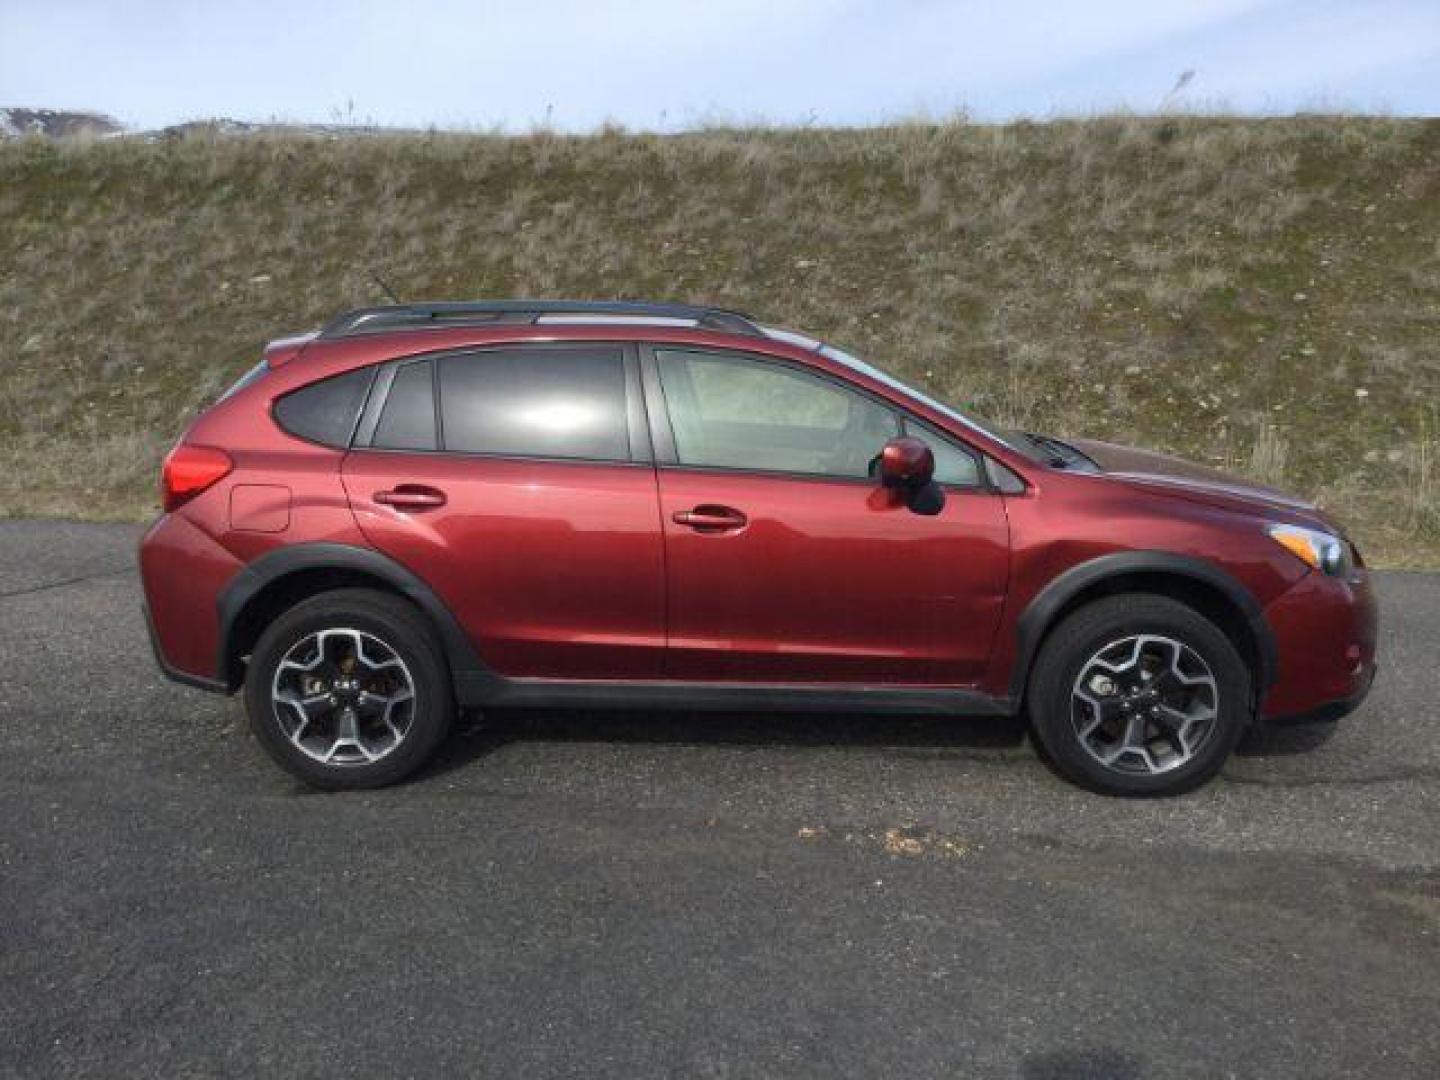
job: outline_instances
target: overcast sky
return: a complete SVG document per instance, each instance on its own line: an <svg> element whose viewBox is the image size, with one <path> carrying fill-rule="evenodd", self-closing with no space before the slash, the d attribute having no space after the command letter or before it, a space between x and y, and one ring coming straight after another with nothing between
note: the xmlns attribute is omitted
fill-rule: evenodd
<svg viewBox="0 0 1440 1080"><path fill-rule="evenodd" d="M638 128L677 128L715 120L850 124L966 109L980 119L1079 114L1121 107L1144 112L1165 105L1257 112L1333 109L1440 115L1440 0L1001 0L711 0L445 2L441 0L127 0L0 0L0 104L95 109L142 128L202 117L522 128L541 122L582 130L611 119ZM1177 94L1169 93L1187 70L1195 74Z"/></svg>

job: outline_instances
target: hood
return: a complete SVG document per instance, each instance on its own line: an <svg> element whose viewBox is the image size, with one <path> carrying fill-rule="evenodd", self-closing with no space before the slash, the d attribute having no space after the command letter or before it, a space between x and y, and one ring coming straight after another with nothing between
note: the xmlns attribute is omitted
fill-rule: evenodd
<svg viewBox="0 0 1440 1080"><path fill-rule="evenodd" d="M1248 512L1275 510L1301 515L1332 524L1314 503L1271 487L1228 475L1221 471L1166 454L1085 439L1070 439L1069 443L1093 460L1108 477L1182 497Z"/></svg>

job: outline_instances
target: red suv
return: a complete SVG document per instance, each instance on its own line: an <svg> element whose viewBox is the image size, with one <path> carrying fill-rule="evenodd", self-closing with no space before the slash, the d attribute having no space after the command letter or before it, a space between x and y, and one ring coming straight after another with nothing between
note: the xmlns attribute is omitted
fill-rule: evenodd
<svg viewBox="0 0 1440 1080"><path fill-rule="evenodd" d="M511 301L401 305L347 312L314 334L272 342L260 364L192 425L164 464L164 513L141 542L141 567L156 658L171 677L215 692L243 691L254 732L280 765L319 788L372 787L401 779L430 757L460 706L806 710L1028 716L1039 743L1060 773L1092 789L1118 793L1180 792L1211 777L1255 718L1340 717L1362 701L1374 674L1377 610L1361 557L1336 524L1311 505L1157 454L992 428L832 346L722 310L666 303Z"/></svg>

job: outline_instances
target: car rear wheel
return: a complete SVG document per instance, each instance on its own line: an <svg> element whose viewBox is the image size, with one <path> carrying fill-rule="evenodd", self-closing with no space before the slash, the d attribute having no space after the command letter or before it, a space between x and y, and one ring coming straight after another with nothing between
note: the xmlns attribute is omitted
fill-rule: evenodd
<svg viewBox="0 0 1440 1080"><path fill-rule="evenodd" d="M1220 769L1250 721L1253 709L1250 672L1234 645L1216 625L1185 604L1159 595L1124 595L1097 601L1068 616L1047 639L1033 669L1028 697L1032 729L1051 763L1066 777L1090 789L1111 794L1178 794L1204 783Z"/></svg>
<svg viewBox="0 0 1440 1080"><path fill-rule="evenodd" d="M256 645L247 671L245 697L251 725L262 745L280 766L312 786L331 790L379 787L402 779L423 764L446 734L455 710L447 668L440 648L421 614L405 601L377 590L347 589L321 594L293 607L267 628Z"/></svg>

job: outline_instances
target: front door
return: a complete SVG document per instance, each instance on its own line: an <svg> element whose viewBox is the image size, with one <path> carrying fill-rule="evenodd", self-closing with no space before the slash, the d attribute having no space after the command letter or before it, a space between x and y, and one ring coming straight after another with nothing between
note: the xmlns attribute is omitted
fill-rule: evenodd
<svg viewBox="0 0 1440 1080"><path fill-rule="evenodd" d="M657 515L656 482L640 413L638 377L633 353L624 346L602 344L477 350L398 363L383 373L356 440L343 465L344 482L361 528L371 543L423 578L458 617L486 665L506 677L653 679L662 675L664 647L663 554Z"/></svg>
<svg viewBox="0 0 1440 1080"><path fill-rule="evenodd" d="M665 540L669 642L665 674L673 680L967 685L979 680L989 656L1008 577L1008 532L1003 499L981 485L977 458L959 447L949 447L946 506L936 517L916 514L869 478L870 461L907 421L890 406L799 365L737 353L657 347L646 361L659 468L660 508Z"/></svg>

